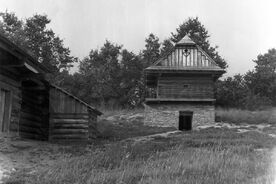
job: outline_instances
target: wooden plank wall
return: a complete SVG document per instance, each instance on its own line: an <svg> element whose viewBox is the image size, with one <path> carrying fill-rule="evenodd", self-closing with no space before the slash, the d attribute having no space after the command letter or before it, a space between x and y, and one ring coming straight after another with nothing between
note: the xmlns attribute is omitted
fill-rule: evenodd
<svg viewBox="0 0 276 184"><path fill-rule="evenodd" d="M90 136L90 131L89 127L94 128L91 124L96 122L97 115L89 111L87 106L71 96L56 88L52 87L50 89L50 141L67 141L65 140L73 141L71 140L78 141L87 141L93 133L92 132Z"/></svg>
<svg viewBox="0 0 276 184"><path fill-rule="evenodd" d="M171 54L167 56L167 58L162 61L161 64L162 66L185 67L192 67L190 66L197 67L211 67L216 66L215 63L210 60L207 55L206 55L201 51L197 49L199 48L193 47L192 48L176 48ZM186 49L187 49L188 53L187 58L184 54Z"/></svg>
<svg viewBox="0 0 276 184"><path fill-rule="evenodd" d="M87 113L88 115L87 107L74 98L70 96L62 91L56 88L52 87L50 87L50 112L55 113L77 113L75 114L82 113Z"/></svg>
<svg viewBox="0 0 276 184"><path fill-rule="evenodd" d="M21 106L21 88L20 90L21 84L20 79L13 73L3 68L0 68L0 88L5 90L9 92L11 96L10 102L11 104L9 111L9 117L7 121L8 127L8 132L18 135L19 127L20 112Z"/></svg>
<svg viewBox="0 0 276 184"><path fill-rule="evenodd" d="M44 140L48 140L49 125L48 116L48 97L49 95L47 90L41 90L25 89L23 86L22 91L22 101L21 112L20 121L19 132L20 136L24 138L35 139Z"/></svg>
<svg viewBox="0 0 276 184"><path fill-rule="evenodd" d="M158 82L158 98L214 98L214 83L211 77L210 78L204 77L205 78L198 76L200 77L160 77L159 81Z"/></svg>

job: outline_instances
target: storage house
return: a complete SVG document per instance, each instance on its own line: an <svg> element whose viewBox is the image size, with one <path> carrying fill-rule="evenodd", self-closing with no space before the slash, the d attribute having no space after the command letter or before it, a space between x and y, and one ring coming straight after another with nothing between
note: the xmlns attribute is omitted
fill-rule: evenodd
<svg viewBox="0 0 276 184"><path fill-rule="evenodd" d="M145 124L161 126L172 126L176 127L180 130L189 130L196 126L208 123L213 123L215 118L215 105L214 88L215 82L225 71L217 65L213 59L205 52L192 40L187 35L180 40L168 54L158 60L151 66L144 70L146 83L148 89L147 96L145 100Z"/></svg>
<svg viewBox="0 0 276 184"><path fill-rule="evenodd" d="M77 140L84 141L95 136L97 116L103 114L95 108L82 101L64 90L51 84L45 80L45 75L50 71L23 50L0 34L0 133L4 133L14 135L18 135L24 138L29 138L43 140Z"/></svg>

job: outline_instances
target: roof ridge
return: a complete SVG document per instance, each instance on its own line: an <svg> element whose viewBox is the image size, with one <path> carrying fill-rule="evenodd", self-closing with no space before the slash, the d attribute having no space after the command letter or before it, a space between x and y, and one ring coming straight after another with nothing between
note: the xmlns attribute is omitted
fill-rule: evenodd
<svg viewBox="0 0 276 184"><path fill-rule="evenodd" d="M182 39L175 44L175 46L180 45L196 45L196 44L188 35L187 33Z"/></svg>

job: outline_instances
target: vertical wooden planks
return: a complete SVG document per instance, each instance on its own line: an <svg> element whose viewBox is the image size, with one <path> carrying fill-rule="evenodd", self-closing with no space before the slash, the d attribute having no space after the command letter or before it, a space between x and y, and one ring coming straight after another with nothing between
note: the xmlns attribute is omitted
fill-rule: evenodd
<svg viewBox="0 0 276 184"><path fill-rule="evenodd" d="M210 60L208 56L205 52L200 49L195 47L178 47L168 55L166 57L160 64L162 65L160 66L175 67L211 67L216 66L214 62L215 61ZM189 54L186 56L182 53L186 50L184 49L188 49Z"/></svg>
<svg viewBox="0 0 276 184"><path fill-rule="evenodd" d="M189 66L191 66L191 61L192 63L191 58L191 51L192 50L188 49L189 55L188 54L189 62Z"/></svg>
<svg viewBox="0 0 276 184"><path fill-rule="evenodd" d="M179 68L180 64L180 49L177 49L177 55L178 56L177 59L178 57L177 61L178 59L177 65Z"/></svg>
<svg viewBox="0 0 276 184"><path fill-rule="evenodd" d="M2 128L4 123L5 107L5 99L6 99L5 95L5 91L0 89L0 132L4 131L3 130Z"/></svg>
<svg viewBox="0 0 276 184"><path fill-rule="evenodd" d="M184 67L183 60L183 49L180 49L180 55L181 65L180 63L181 67Z"/></svg>

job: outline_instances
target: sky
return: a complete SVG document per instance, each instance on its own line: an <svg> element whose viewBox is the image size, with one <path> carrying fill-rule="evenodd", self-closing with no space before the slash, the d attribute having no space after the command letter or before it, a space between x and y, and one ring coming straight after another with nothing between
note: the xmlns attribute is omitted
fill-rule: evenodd
<svg viewBox="0 0 276 184"><path fill-rule="evenodd" d="M65 46L70 48L72 55L82 59L89 54L91 49L98 49L103 45L106 40L122 45L127 49L136 53L143 49L145 44L145 38L151 33L157 35L161 41L170 36L173 31L189 17L199 17L199 19L209 32L211 45L219 47L218 52L226 60L229 65L226 76L232 76L239 73L243 74L254 67L252 60L256 59L257 55L266 53L268 49L276 48L276 13L275 9L276 5L276 0L178 0L0 0L0 12L6 11L13 12L20 18L24 19L36 14L46 14L51 20L49 26L57 35L63 39Z"/></svg>

